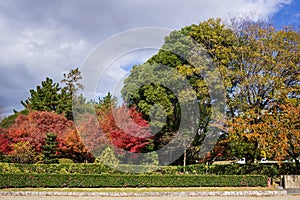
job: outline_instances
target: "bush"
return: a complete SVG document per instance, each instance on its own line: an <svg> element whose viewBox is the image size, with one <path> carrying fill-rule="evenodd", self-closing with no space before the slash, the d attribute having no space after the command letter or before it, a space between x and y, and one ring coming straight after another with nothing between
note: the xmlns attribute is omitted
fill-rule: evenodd
<svg viewBox="0 0 300 200"><path fill-rule="evenodd" d="M237 164L221 165L213 165L207 166L203 164L198 164L186 166L185 168L182 166L165 166L161 167L153 165L128 165L120 164L115 168L111 168L102 164L92 163L74 163L52 164L26 164L4 163L0 163L0 173L29 173L34 174L38 173L61 174L116 174L139 173L146 173L150 175L177 175L185 173L186 174L205 175L209 174L214 175L245 175L249 174L254 175L264 175L275 178L285 174L287 175L291 174L295 174L296 170L295 163L284 163L280 166L276 164L253 164L241 165Z"/></svg>
<svg viewBox="0 0 300 200"><path fill-rule="evenodd" d="M67 158L59 158L58 161L59 164L64 164L69 163L67 164L73 163L75 162L71 159Z"/></svg>
<svg viewBox="0 0 300 200"><path fill-rule="evenodd" d="M92 188L99 187L222 187L226 186L233 187L243 187L248 186L252 187L259 186L267 186L267 177L259 175L244 176L212 175L162 175L138 175L118 174L120 175L106 174L97 175L95 174L25 174L15 173L13 174L0 174L0 188L17 187L15 188L30 187L94 187Z"/></svg>
<svg viewBox="0 0 300 200"><path fill-rule="evenodd" d="M100 164L76 164L72 163L58 164L23 164L5 163L1 163L0 166L0 173L26 173L35 174L39 173L60 174L94 174L109 173L113 173L114 171L110 169L110 168Z"/></svg>
<svg viewBox="0 0 300 200"><path fill-rule="evenodd" d="M106 148L105 148L101 154L96 158L95 162L97 163L104 164L116 167L117 166L119 165L120 161L121 160L118 160L114 153L114 149L110 148L112 147L108 147Z"/></svg>

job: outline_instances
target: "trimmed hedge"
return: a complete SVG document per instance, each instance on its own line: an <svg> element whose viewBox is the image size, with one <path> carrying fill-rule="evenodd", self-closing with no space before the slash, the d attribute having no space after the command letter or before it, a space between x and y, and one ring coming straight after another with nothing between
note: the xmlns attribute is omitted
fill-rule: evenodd
<svg viewBox="0 0 300 200"><path fill-rule="evenodd" d="M28 173L32 174L36 173L63 174L93 174L110 173L114 173L115 170L111 169L107 166L106 166L99 164L82 164L84 163L77 164L73 163L57 164L25 164L5 163L0 163L0 173Z"/></svg>
<svg viewBox="0 0 300 200"><path fill-rule="evenodd" d="M37 173L60 174L128 174L123 171L133 171L137 173L148 171L151 171L146 174L168 175L172 175L183 174L184 170L184 166L165 166L155 170L157 166L150 166L128 165L119 165L118 170L99 164L77 164L73 163L65 164L24 164L4 163L0 163L0 173L28 173L33 174ZM282 163L282 166L280 167L276 164L253 164L241 165L237 164L223 165L215 165L207 166L203 164L190 165L185 167L185 173L190 174L202 175L206 174L223 175L244 175L248 174L265 175L269 177L277 177L284 174L286 175L295 174L296 170L295 163Z"/></svg>
<svg viewBox="0 0 300 200"><path fill-rule="evenodd" d="M267 184L267 176L255 175L237 175L233 176L221 175L207 175L209 176L201 175L148 175L108 174L66 174L12 174L6 173L8 174L0 174L0 188L6 188L13 187L17 188L28 187L51 187L55 188L60 187L83 187L87 188L106 187L223 187L227 186L232 187L240 187L249 186L253 187L257 186L261 186L265 187Z"/></svg>
<svg viewBox="0 0 300 200"><path fill-rule="evenodd" d="M266 175L269 177L278 177L281 175L286 175L297 174L296 171L296 167L295 163L282 163L280 167L278 164L253 164L241 165L237 164L225 165L216 165L210 166L209 171L209 173L219 175L234 175L251 174L255 174Z"/></svg>

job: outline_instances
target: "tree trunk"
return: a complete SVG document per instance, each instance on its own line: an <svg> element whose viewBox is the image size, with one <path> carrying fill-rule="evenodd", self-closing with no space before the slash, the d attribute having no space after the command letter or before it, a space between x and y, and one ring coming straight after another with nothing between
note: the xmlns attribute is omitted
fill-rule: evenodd
<svg viewBox="0 0 300 200"><path fill-rule="evenodd" d="M184 142L184 159L183 162L184 166L183 170L184 168L184 174L186 171L185 167L186 169L186 165L187 151L186 153L187 149L186 151L186 146Z"/></svg>
<svg viewBox="0 0 300 200"><path fill-rule="evenodd" d="M296 174L299 175L300 175L300 165L299 160L294 158L296 166Z"/></svg>

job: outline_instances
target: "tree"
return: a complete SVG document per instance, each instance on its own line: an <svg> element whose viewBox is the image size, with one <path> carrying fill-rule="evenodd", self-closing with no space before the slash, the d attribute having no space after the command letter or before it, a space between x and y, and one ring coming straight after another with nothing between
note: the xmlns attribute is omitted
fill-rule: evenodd
<svg viewBox="0 0 300 200"><path fill-rule="evenodd" d="M211 19L198 25L192 25L189 34L207 50L220 72L223 79L223 84L226 89L228 121L227 125L228 129L228 142L232 154L239 157L246 156L249 161L259 157L262 152L265 152L266 144L266 140L261 136L267 134L262 132L257 132L257 128L268 121L262 121L267 112L278 109L275 105L285 105L291 101L295 103L299 101L299 48L300 36L298 32L289 27L282 30L276 30L271 24L264 22L254 22L248 19L234 20L230 26L226 26L219 20ZM267 136L274 136L273 140L278 140L273 133L269 129ZM275 155L269 154L270 160ZM286 155L282 151L281 155Z"/></svg>
<svg viewBox="0 0 300 200"><path fill-rule="evenodd" d="M294 102L299 102L299 59L300 53L299 48L300 34L290 28L277 31L272 25L260 22L256 23L247 21L240 24L239 29L235 32L240 41L235 49L236 58L231 61L231 64L235 70L230 78L231 82L231 86L230 95L228 95L228 104L232 118L229 122L229 140L234 152L244 153L248 160L253 160L260 157L261 152L265 150L269 144L267 146L266 135L273 138L274 142L279 139L276 135L276 130L269 127L269 123L281 124L280 119L274 116L266 118L266 113L285 112L278 110L277 105L287 105L290 101ZM283 156L266 153L269 159L277 158L278 159ZM270 128L263 131L261 125ZM281 155L287 154L281 151Z"/></svg>
<svg viewBox="0 0 300 200"><path fill-rule="evenodd" d="M266 153L267 157L270 157L275 159L281 161L285 160L286 158L290 158L294 159L297 167L298 174L300 174L300 166L299 162L300 152L300 122L299 118L300 114L300 102L299 100L297 106L290 103L278 105L273 109L267 112L261 116L262 120L255 127L255 131L259 134L262 148Z"/></svg>
<svg viewBox="0 0 300 200"><path fill-rule="evenodd" d="M95 162L98 163L115 167L120 163L120 160L117 159L113 148L112 147L109 147L105 148L101 154L96 158Z"/></svg>
<svg viewBox="0 0 300 200"><path fill-rule="evenodd" d="M35 151L29 143L30 142L24 141L20 141L20 142L12 144L11 145L12 151L8 153L8 160L11 162L23 164L31 164L39 161L40 157L39 153Z"/></svg>
<svg viewBox="0 0 300 200"><path fill-rule="evenodd" d="M69 93L73 95L76 92L80 89L82 89L85 87L80 83L78 82L82 79L81 72L80 73L79 68L74 68L76 69L71 69L67 75L66 72L63 76L65 77L60 81L65 85L64 89L69 92Z"/></svg>
<svg viewBox="0 0 300 200"><path fill-rule="evenodd" d="M222 82L214 82L218 75L219 71L213 67L212 60L207 53L207 50L202 47L203 42L198 37L202 32L198 33L198 27L202 28L210 23L204 23L197 26L192 26L186 27L178 31L173 31L166 37L163 45L157 54L152 57L143 65L133 67L128 78L124 82L124 86L122 90L123 97L129 106L136 106L137 110L143 113L143 117L148 120L151 126L151 130L156 133L154 140L156 151L173 139L175 133L182 134L183 138L188 138L193 135L194 142L187 142L186 144L193 144L188 148L199 151L201 149L196 147L200 146L204 138L198 134L198 130L202 130L205 136L208 132L207 126L212 118L211 102L216 100L214 95L209 94L212 92L216 94L222 87ZM192 119L183 122L182 120L184 115L183 110L188 110ZM193 163L197 159L191 159L187 163ZM191 87L184 86L183 82ZM220 98L224 94L219 94ZM223 32L224 28L220 26ZM215 78L206 78L210 76ZM213 113L217 113L215 109ZM159 157L167 157L163 155ZM186 127L181 128L182 125Z"/></svg>
<svg viewBox="0 0 300 200"><path fill-rule="evenodd" d="M134 152L137 157L139 152L147 152L147 148L151 148L152 136L149 131L149 125L147 121L142 118L142 114L137 112L134 108L127 109L126 106L124 106L111 110L100 117L99 118L99 123L102 130L106 134L114 148L118 148L120 152L126 153L127 151L132 153L128 155L133 155ZM128 157L125 157L125 159L128 159L134 162L134 158L132 156Z"/></svg>
<svg viewBox="0 0 300 200"><path fill-rule="evenodd" d="M4 154L3 155L7 154L12 151L12 147L10 145L10 141L7 134L7 130L2 128L0 128L0 154Z"/></svg>
<svg viewBox="0 0 300 200"><path fill-rule="evenodd" d="M82 115L81 119L78 119L77 124L77 126L78 136L84 145L87 150L95 156L93 157L98 157L106 147L108 147L110 143L108 135L108 133L104 132L101 128L98 121L99 120L96 115L91 114L87 113L83 115ZM71 134L75 136L75 132ZM77 143L77 146L79 142L75 140ZM73 138L74 136L70 137Z"/></svg>
<svg viewBox="0 0 300 200"><path fill-rule="evenodd" d="M67 132L64 138L66 147L63 154L65 155L62 155L71 159L76 162L82 163L83 162L92 162L94 161L94 157L92 153L90 152L94 149L88 149L82 140L83 140L84 135L86 132L84 133L80 136L77 130L73 129ZM95 138L90 138L89 137L90 141L94 141L97 139ZM83 131L81 128L80 131Z"/></svg>
<svg viewBox="0 0 300 200"><path fill-rule="evenodd" d="M78 68L74 68L76 69L71 69L68 74L64 74L64 77L61 81L62 84L64 84L64 86L61 91L61 97L63 97L63 100L64 104L60 105L63 108L59 108L65 111L64 112L67 119L72 120L73 120L72 104L78 102L85 103L85 102L85 100L82 95L77 95L79 96L74 95L79 91L77 90L85 88L84 87L81 83L78 82L82 79L81 73ZM82 102L80 101L84 101L84 102Z"/></svg>
<svg viewBox="0 0 300 200"><path fill-rule="evenodd" d="M30 90L31 97L24 101L26 102L21 101L22 105L27 109L31 110L44 111L49 111L49 112L53 111L58 113L62 113L62 111L58 109L60 104L63 103L61 100L60 92L61 88L60 88L58 83L54 83L53 80L47 77L45 81L42 81L42 82L41 86L37 86L36 90Z"/></svg>
<svg viewBox="0 0 300 200"><path fill-rule="evenodd" d="M56 141L57 137L55 133L53 133L50 132L46 134L45 143L42 147L43 159L43 163L47 164L58 163L58 159L56 154L58 151L57 144L59 143Z"/></svg>
<svg viewBox="0 0 300 200"><path fill-rule="evenodd" d="M139 113L133 108L128 109L124 106L111 111L106 117L100 120L100 125L103 131L109 134L109 138L114 145L125 150L136 153L141 152L150 142L151 138L148 127L149 126L147 121L143 119L141 113Z"/></svg>
<svg viewBox="0 0 300 200"><path fill-rule="evenodd" d="M13 151L12 145L22 142L27 142L34 151L41 154L46 152L46 159L53 157L62 158L70 158L76 162L86 162L84 161L92 162L94 158L90 152L85 146L82 141L82 137L79 136L79 134L75 128L73 121L67 119L63 116L52 112L38 111L30 111L27 115L23 115L19 114L17 118L15 123L10 127L2 130L4 131L0 135L0 140L2 145L0 149L2 153L6 155ZM57 143L56 147L51 150L53 144ZM51 151L48 153L45 151ZM55 153L53 152L55 149Z"/></svg>
<svg viewBox="0 0 300 200"><path fill-rule="evenodd" d="M63 116L52 112L38 111L32 111L25 115L19 115L17 118L15 123L11 127L7 129L8 137L12 143L23 141L28 141L33 148L40 152L42 151L42 147L45 143L46 134L49 132L55 133L57 135L58 147L62 149L64 146L64 137L66 133L69 129L74 129L73 122L68 120Z"/></svg>
<svg viewBox="0 0 300 200"><path fill-rule="evenodd" d="M291 159L291 158L295 160L298 173L300 173L299 157L300 155L300 131L299 130L300 122L299 118L300 110L299 102L297 106L290 103L280 104L275 105L270 109L262 113L257 113L254 111L249 111L248 115L252 114L247 119L243 118L236 118L235 123L231 127L230 132L231 134L229 139L231 143L235 142L241 138L250 145L253 147L251 148L245 148L244 153L252 154L256 154L260 155L264 151L265 157L277 160L282 162L288 158ZM260 119L255 123L255 119ZM239 128L233 127L237 125L239 126ZM252 152L248 150L252 148ZM249 132L245 132L246 129ZM235 139L232 137L236 137Z"/></svg>
<svg viewBox="0 0 300 200"><path fill-rule="evenodd" d="M288 157L294 159L295 161L298 174L300 174L300 165L299 161L300 155L300 122L299 118L300 114L300 102L299 100L297 106L289 103L278 105L276 109L271 113L267 113L263 116L265 123L261 126L261 130L264 134L262 134L263 138L262 143L264 150L269 157L273 157L278 160L282 161ZM268 132L269 130L269 134L266 134Z"/></svg>
<svg viewBox="0 0 300 200"><path fill-rule="evenodd" d="M64 74L64 78L61 82L66 85L62 89L59 84L60 83L55 83L52 79L47 77L45 81L42 81L41 85L37 86L36 90L30 89L30 97L24 101L21 101L21 103L26 109L31 110L44 111L55 112L59 114L64 114L67 119L71 120L73 119L72 106L73 99L73 95L78 89L82 89L83 85L77 82L82 78L80 72L78 68L70 70L69 74Z"/></svg>

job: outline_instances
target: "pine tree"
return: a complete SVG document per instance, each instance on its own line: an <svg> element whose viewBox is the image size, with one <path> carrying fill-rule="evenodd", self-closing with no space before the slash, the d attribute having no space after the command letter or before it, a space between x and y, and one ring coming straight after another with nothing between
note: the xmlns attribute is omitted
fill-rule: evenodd
<svg viewBox="0 0 300 200"><path fill-rule="evenodd" d="M45 111L49 111L49 112L53 111L56 112L59 107L59 104L64 103L60 100L62 99L60 93L61 88L60 88L58 83L54 83L52 79L47 77L45 81L44 82L43 80L41 85L37 86L36 90L30 90L31 97L24 101L26 102L21 101L22 105L26 108L30 110Z"/></svg>
<svg viewBox="0 0 300 200"><path fill-rule="evenodd" d="M58 150L57 145L58 144L56 140L57 137L55 133L50 133L52 132L48 133L47 132L47 137L45 139L46 144L43 146L43 150L42 152L44 155L44 162L45 164L58 163L58 159L56 154L57 150Z"/></svg>

